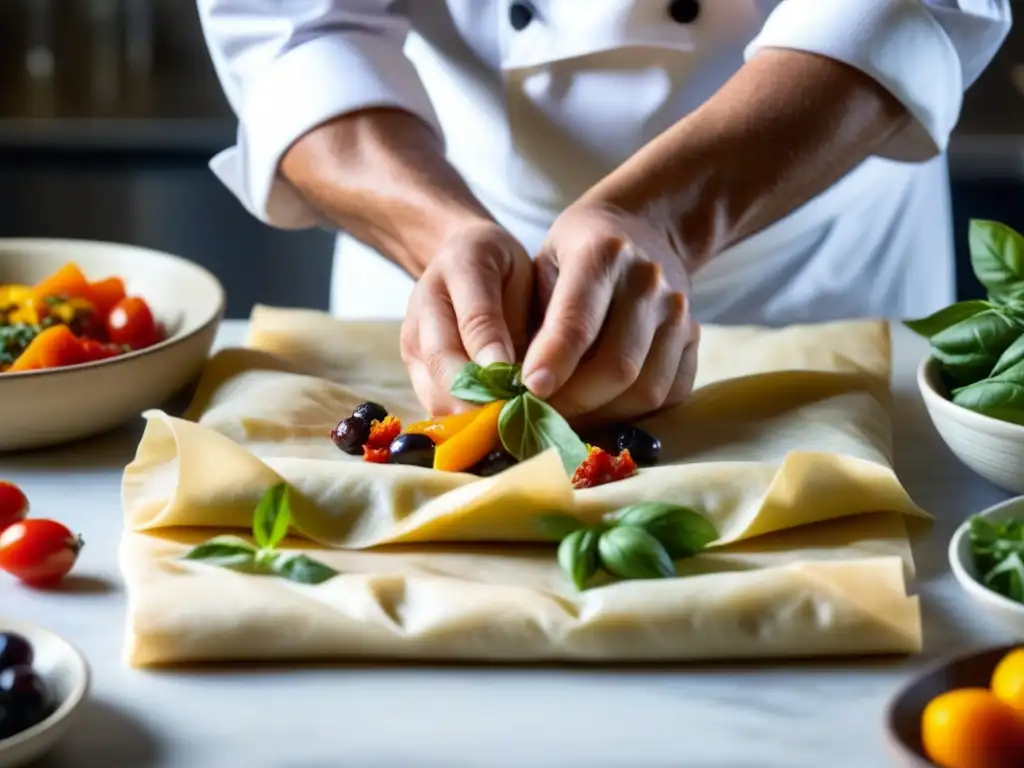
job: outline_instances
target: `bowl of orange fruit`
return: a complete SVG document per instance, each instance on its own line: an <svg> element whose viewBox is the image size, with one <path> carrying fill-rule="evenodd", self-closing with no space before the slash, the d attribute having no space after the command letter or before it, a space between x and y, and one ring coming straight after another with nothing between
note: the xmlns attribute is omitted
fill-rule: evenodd
<svg viewBox="0 0 1024 768"><path fill-rule="evenodd" d="M890 702L886 716L886 726L890 744L898 765L915 768L1019 768L1024 765L1024 646L1010 645L990 648L942 662L925 671L905 685Z"/></svg>
<svg viewBox="0 0 1024 768"><path fill-rule="evenodd" d="M224 291L218 280L206 270L182 258L134 246L90 241L12 239L0 241L0 451L40 448L91 436L115 428L147 409L161 405L198 376L210 350L224 310Z"/></svg>

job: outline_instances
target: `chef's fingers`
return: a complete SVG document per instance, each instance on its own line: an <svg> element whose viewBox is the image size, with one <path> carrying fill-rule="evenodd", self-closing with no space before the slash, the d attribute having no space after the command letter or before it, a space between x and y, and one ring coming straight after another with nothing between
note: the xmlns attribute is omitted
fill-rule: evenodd
<svg viewBox="0 0 1024 768"><path fill-rule="evenodd" d="M534 276L532 263L525 251L510 255L511 263L503 282L502 295L502 305L504 312L504 318L512 344L512 356L508 362L521 361L526 352L530 338L531 302L533 291Z"/></svg>
<svg viewBox="0 0 1024 768"><path fill-rule="evenodd" d="M499 249L497 245L485 242L479 250L449 263L444 276L462 346L470 359L482 366L498 362L510 363L515 361L515 346L504 312L505 302L504 291L506 279L511 279L516 271L515 258ZM520 337L525 336L525 316L520 330ZM523 277L517 274L516 278L522 283ZM529 288L520 286L525 293Z"/></svg>
<svg viewBox="0 0 1024 768"><path fill-rule="evenodd" d="M416 309L419 331L418 349L415 356L418 363L425 367L430 377L430 384L422 383L421 388L427 401L423 403L432 414L446 413L456 409L459 403L449 395L449 388L456 375L469 360L465 352L452 300L447 294L446 287L437 281L430 285L417 287L418 291L422 287Z"/></svg>
<svg viewBox="0 0 1024 768"><path fill-rule="evenodd" d="M692 321L688 343L685 350L671 390L666 400L666 405L675 405L683 402L688 399L692 392L698 368L698 356L701 333L701 326L697 323Z"/></svg>
<svg viewBox="0 0 1024 768"><path fill-rule="evenodd" d="M613 401L587 415L584 421L586 425L634 421L653 412L682 402L688 394L693 378L687 359L687 349L691 345L693 324L686 310L686 299L680 294L669 294L665 299L665 319L658 328L641 372L633 385ZM679 384L681 375L686 383Z"/></svg>
<svg viewBox="0 0 1024 768"><path fill-rule="evenodd" d="M530 392L541 398L548 398L566 383L584 355L597 339L609 310L614 290L622 244L612 239L597 246L587 255L559 261L559 273L540 328L529 347L523 365L523 379Z"/></svg>
<svg viewBox="0 0 1024 768"><path fill-rule="evenodd" d="M681 341L672 361L651 363L650 356L659 352L659 348L652 348L656 333L675 309L663 290L661 269L656 263L644 260L634 262L625 270L615 289L610 311L591 354L584 357L564 385L551 396L550 403L559 413L570 419L590 413L633 390L636 399L638 379L646 372L649 385L661 387L661 398L667 394L684 345ZM664 382L652 380L651 369L670 367L663 376ZM679 314L685 316L684 304L680 304ZM682 294L670 294L682 301Z"/></svg>

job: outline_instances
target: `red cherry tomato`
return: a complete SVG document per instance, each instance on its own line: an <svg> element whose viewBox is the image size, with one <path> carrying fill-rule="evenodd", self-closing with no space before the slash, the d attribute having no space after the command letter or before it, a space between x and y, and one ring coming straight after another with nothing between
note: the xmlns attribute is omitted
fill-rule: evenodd
<svg viewBox="0 0 1024 768"><path fill-rule="evenodd" d="M71 570L83 545L83 540L59 522L46 519L27 519L13 524L0 533L0 568L30 586L43 587L55 585Z"/></svg>
<svg viewBox="0 0 1024 768"><path fill-rule="evenodd" d="M116 303L107 318L107 332L110 343L121 345L127 345L134 349L141 349L159 342L161 334L150 309L144 300L138 297L129 296Z"/></svg>
<svg viewBox="0 0 1024 768"><path fill-rule="evenodd" d="M0 481L0 531L25 518L29 509L29 503L25 495L17 485L7 481Z"/></svg>

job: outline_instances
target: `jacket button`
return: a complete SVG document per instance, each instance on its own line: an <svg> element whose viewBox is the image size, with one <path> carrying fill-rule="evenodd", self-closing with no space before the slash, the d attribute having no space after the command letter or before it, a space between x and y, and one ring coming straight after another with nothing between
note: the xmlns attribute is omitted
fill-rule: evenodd
<svg viewBox="0 0 1024 768"><path fill-rule="evenodd" d="M509 17L510 23L514 30L520 31L526 28L532 22L534 15L534 10L531 5L525 2L513 2L509 8Z"/></svg>
<svg viewBox="0 0 1024 768"><path fill-rule="evenodd" d="M670 4L668 10L672 19L681 24L689 24L695 22L700 13L700 3L696 0L673 0Z"/></svg>

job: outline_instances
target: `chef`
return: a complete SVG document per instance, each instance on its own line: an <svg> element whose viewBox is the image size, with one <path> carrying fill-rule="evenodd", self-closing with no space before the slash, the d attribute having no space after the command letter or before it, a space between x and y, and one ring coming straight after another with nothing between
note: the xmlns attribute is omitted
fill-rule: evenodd
<svg viewBox="0 0 1024 768"><path fill-rule="evenodd" d="M329 227L339 232L331 294L332 311L345 318L402 318L402 352L419 398L432 413L455 407L446 390L464 362L522 361L525 384L570 417L622 420L684 400L693 381L700 322L781 324L860 316L901 317L927 314L954 299L954 264L945 151L960 112L964 91L988 65L1012 25L1009 0L406 0L198 0L200 14L216 70L239 121L237 144L212 160L212 169L255 218L279 228Z"/></svg>

